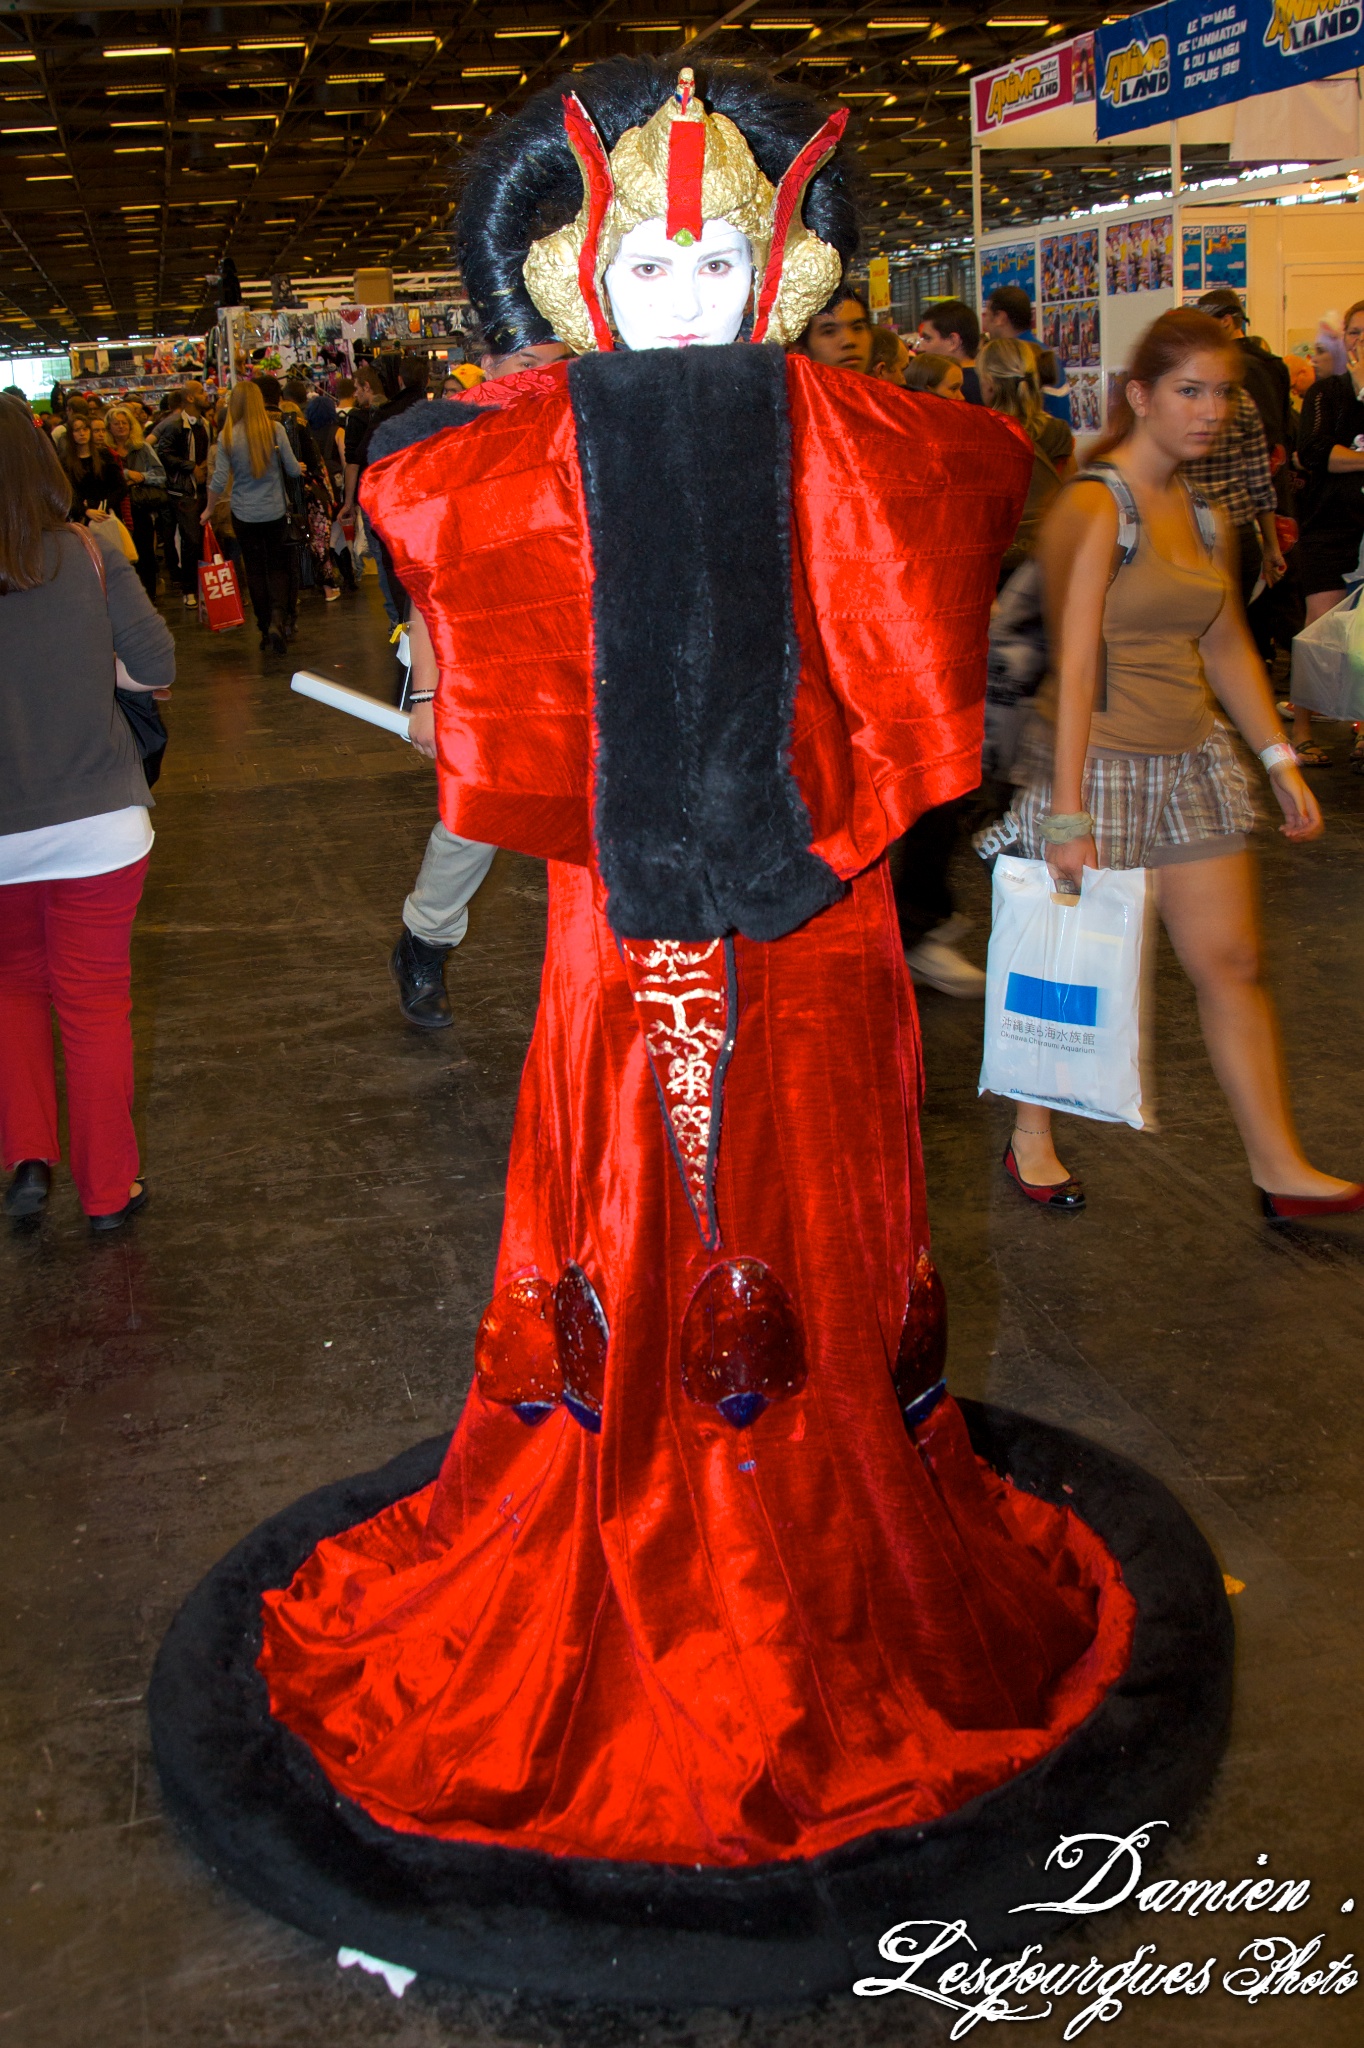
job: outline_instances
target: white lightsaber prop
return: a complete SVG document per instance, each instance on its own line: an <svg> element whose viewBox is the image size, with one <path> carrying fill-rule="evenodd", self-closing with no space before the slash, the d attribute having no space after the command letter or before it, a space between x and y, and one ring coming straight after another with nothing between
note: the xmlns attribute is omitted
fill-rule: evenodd
<svg viewBox="0 0 1364 2048"><path fill-rule="evenodd" d="M298 693L385 730L405 740L409 740L409 715L396 707L311 672L299 671L291 679L291 689Z"/></svg>

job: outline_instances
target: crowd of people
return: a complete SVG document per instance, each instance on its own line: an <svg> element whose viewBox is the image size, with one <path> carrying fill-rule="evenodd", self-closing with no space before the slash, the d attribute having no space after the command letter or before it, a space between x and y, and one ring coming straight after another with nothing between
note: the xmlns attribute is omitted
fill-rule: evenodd
<svg viewBox="0 0 1364 2048"><path fill-rule="evenodd" d="M1344 597L1364 543L1364 300L1325 322L1310 357L1289 367L1249 334L1239 294L1220 289L1205 296L1193 320L1159 323L1138 347L1131 376L1161 391L1193 361L1209 393L1199 418L1161 437L1123 398L1108 436L1084 453L1095 462L1150 475L1140 570L1101 580L1106 540L1092 542L1094 589L1063 597L1057 563L1087 560L1086 536L1109 534L1114 500L1078 475L1065 380L1037 340L1026 293L1000 288L980 316L963 300L929 306L907 339L847 285L794 345L818 364L1005 415L1023 432L1034 468L1017 530L1000 563L1000 589L1035 558L1043 564L1058 622L1079 604L1101 617L1109 648L1140 646L1185 697L1185 719L1163 714L1133 728L1109 708L1087 721L1094 676L1085 668L1073 695L1055 700L1055 670L1012 764L1019 851L1037 839L1051 802L1054 749L1066 758L1056 778L1067 805L1093 827L1049 857L1061 873L1101 858L1162 868L1161 899L1178 948L1199 990L1215 1064L1236 1106L1259 1185L1287 1199L1332 1197L1344 1186L1306 1167L1292 1130L1255 967L1252 887L1241 867L1215 907L1203 900L1206 875L1190 845L1241 855L1251 802L1201 678L1262 752L1276 744L1277 717L1262 684L1277 647ZM87 678L107 616L125 714L108 734L66 741L71 768L51 770L51 793L0 811L0 881L9 913L26 889L90 895L92 876L122 872L126 910L98 1029L66 1007L58 955L44 978L23 920L5 919L9 973L0 1006L35 1043L37 1008L56 1004L66 1045L73 1104L101 1093L81 1080L81 1044L114 1094L83 1131L73 1108L72 1163L96 1228L113 1227L144 1200L127 1103L127 940L150 839L137 756L154 754L158 735L130 717L136 689L164 697L174 656L156 600L196 604L205 533L238 568L264 653L286 655L304 588L328 604L359 588L360 487L375 430L436 395L426 357L395 352L360 361L354 377L253 374L224 393L196 380L165 394L156 412L134 393L108 404L57 389L50 412L33 416L18 393L2 399L7 471L32 495L27 513L12 498L0 542L0 625L36 645L37 615L77 590L87 643L68 656ZM453 1021L444 972L496 849L434 825L390 959L402 1013L412 1026L439 1030ZM950 995L980 999L985 973L961 949L969 927L956 911L948 874L970 799L930 808L890 850L901 937L914 980ZM55 1155L51 1080L39 1054L13 1070L0 1100L11 1214L35 1214ZM435 656L379 541L370 550L394 634L409 629L411 672L401 682L417 751L434 758ZM1020 1120L1006 1161L1030 1198L1061 1209L1083 1205L1083 1192L1056 1154L1043 1112ZM1291 838L1321 827L1300 770L1325 764L1308 711L1281 704L1293 721L1292 771L1275 781ZM560 341L499 354L478 346L458 369L454 394L570 354ZM73 791L97 754L120 826L103 811L72 819ZM1141 641L1153 620L1209 612L1170 656ZM1159 815L1148 769L1170 752L1199 766L1174 778ZM11 712L10 785L36 741L25 711ZM1190 526L1186 503L1211 507L1223 525L1215 547ZM1223 604L1224 571L1240 603ZM98 567L105 591L97 603L90 577Z"/></svg>

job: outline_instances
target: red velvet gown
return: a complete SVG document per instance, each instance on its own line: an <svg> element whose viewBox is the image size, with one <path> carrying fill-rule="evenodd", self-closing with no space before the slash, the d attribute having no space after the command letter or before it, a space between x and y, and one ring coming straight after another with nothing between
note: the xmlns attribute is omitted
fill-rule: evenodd
<svg viewBox="0 0 1364 2048"><path fill-rule="evenodd" d="M391 1828L566 1855L734 1866L816 1854L879 1828L932 1821L1034 1762L1078 1725L1126 1667L1134 1609L1114 1561L1085 1525L1000 1481L976 1460L950 1397L909 1430L891 1378L927 1222L917 1123L923 1081L918 1031L881 852L916 815L977 781L985 619L996 565L1027 485L1031 453L993 417L792 359L789 366L794 605L802 659L790 756L818 852L852 886L836 904L774 942L734 939L730 973L737 1011L713 1180L720 1249L706 1249L662 1109L627 955L607 921L591 840L593 568L564 372L530 372L489 388L486 417L375 464L365 500L431 630L443 676L437 702L443 814L451 830L549 857L549 921L541 1000L517 1109L496 1289L547 1288L574 1266L590 1279L610 1330L595 1433L562 1403L534 1424L474 1384L436 1484L317 1548L286 1590L266 1595L261 1661L275 1714L308 1743L335 1787ZM804 1334L805 1383L740 1429L684 1388L682 1329L701 1278L722 1258L759 1260L779 1282ZM508 1327L530 1361L544 1328L513 1305Z"/></svg>

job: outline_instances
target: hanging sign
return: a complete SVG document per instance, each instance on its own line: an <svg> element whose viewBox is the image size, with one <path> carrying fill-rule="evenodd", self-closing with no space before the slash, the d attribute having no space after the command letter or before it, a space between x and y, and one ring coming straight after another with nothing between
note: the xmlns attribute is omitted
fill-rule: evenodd
<svg viewBox="0 0 1364 2048"><path fill-rule="evenodd" d="M972 78L972 111L973 134L979 139L1010 123L1043 112L1094 100L1094 35L1090 32Z"/></svg>
<svg viewBox="0 0 1364 2048"><path fill-rule="evenodd" d="M870 312L874 315L890 311L891 305L890 272L889 258L882 256L870 258L868 269L868 299Z"/></svg>
<svg viewBox="0 0 1364 2048"><path fill-rule="evenodd" d="M1097 133L1100 140L1349 70L1364 61L1364 0L1230 0L1211 6L1176 0L1102 27L1096 33Z"/></svg>

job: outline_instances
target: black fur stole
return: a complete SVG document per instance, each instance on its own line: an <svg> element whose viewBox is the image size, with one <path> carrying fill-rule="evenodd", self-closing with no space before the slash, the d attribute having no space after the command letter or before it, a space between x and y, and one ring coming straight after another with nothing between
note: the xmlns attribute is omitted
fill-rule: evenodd
<svg viewBox="0 0 1364 2048"><path fill-rule="evenodd" d="M612 926L624 937L699 940L737 933L765 942L787 934L842 895L844 884L810 850L811 823L787 760L799 661L791 598L789 437L784 356L778 348L741 345L601 354L576 360L568 371L594 559L596 765L595 838Z"/></svg>

